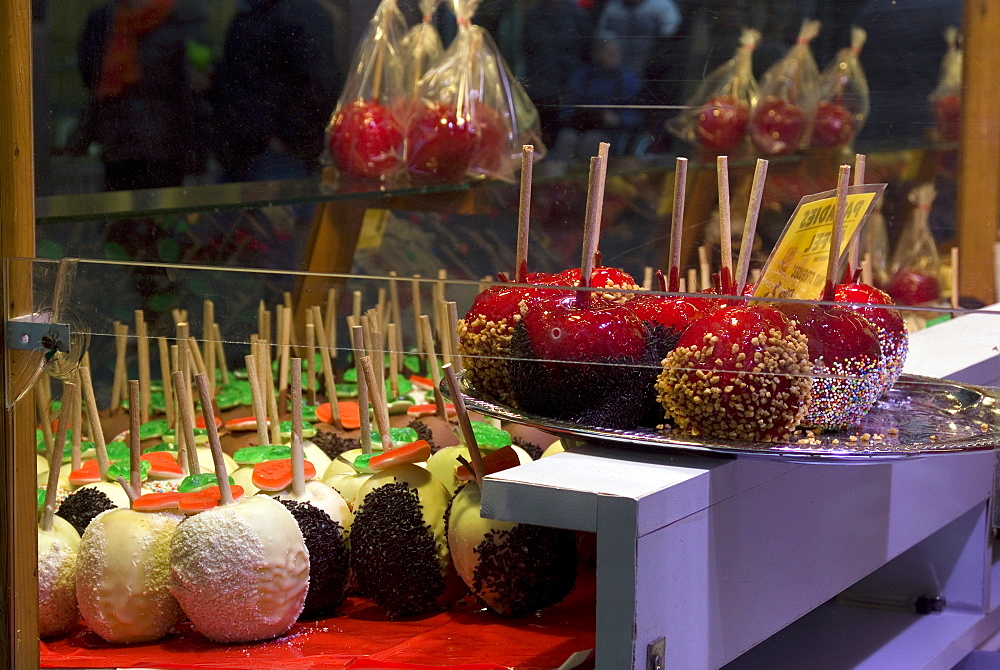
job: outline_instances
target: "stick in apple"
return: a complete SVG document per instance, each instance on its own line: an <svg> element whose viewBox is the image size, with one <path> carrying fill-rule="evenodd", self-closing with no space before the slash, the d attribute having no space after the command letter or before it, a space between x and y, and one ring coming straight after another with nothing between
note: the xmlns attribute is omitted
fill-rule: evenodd
<svg viewBox="0 0 1000 670"><path fill-rule="evenodd" d="M527 265L532 178L534 146L530 145L523 145L522 150L520 184L519 208L515 271L515 283L524 283L527 272Z"/></svg>
<svg viewBox="0 0 1000 670"><path fill-rule="evenodd" d="M330 350L336 351L329 342L319 306L313 306L311 309L313 313L313 318L317 331L317 337L320 344L319 350L321 358L327 397L331 410L331 421L338 430L343 430L339 406L339 402Z"/></svg>
<svg viewBox="0 0 1000 670"><path fill-rule="evenodd" d="M294 358L290 360L291 366L292 424L291 447L292 482L292 494L295 499L302 499L306 492L304 472L304 454L302 440L303 421L302 417L301 358Z"/></svg>
<svg viewBox="0 0 1000 670"><path fill-rule="evenodd" d="M729 182L728 156L717 156L717 169L720 227L720 245L721 259L720 272L722 293L732 294L732 280L733 276L732 257L731 212Z"/></svg>
<svg viewBox="0 0 1000 670"><path fill-rule="evenodd" d="M220 506L233 505L234 501L225 464L221 445L212 408L212 401L205 374L199 373L195 378L198 389L202 407L202 412L208 434L220 495Z"/></svg>
<svg viewBox="0 0 1000 670"><path fill-rule="evenodd" d="M426 351L431 377L434 387L434 394L436 409L436 415L443 420L447 420L447 411L443 396L440 391L441 380L437 357L431 327L430 320L427 315L420 315L420 322L423 340L426 346Z"/></svg>
<svg viewBox="0 0 1000 670"><path fill-rule="evenodd" d="M51 451L49 455L49 469L46 493L41 524L42 529L46 531L52 531L57 490L62 459L62 446L65 442L70 418L68 408L76 395L77 389L75 384L67 382L63 386L63 406L68 409L60 413L56 435L57 445ZM74 428L79 432L79 427Z"/></svg>
<svg viewBox="0 0 1000 670"><path fill-rule="evenodd" d="M477 485L481 486L486 471L474 432L468 414L455 372L452 366L446 364L443 369L452 398L452 402L455 407L463 440L468 447L472 461L472 467Z"/></svg>
<svg viewBox="0 0 1000 670"><path fill-rule="evenodd" d="M681 256L686 190L688 159L683 157L677 157L675 165L675 173L673 207L670 243L670 265L667 286L668 291L677 292L679 287Z"/></svg>
<svg viewBox="0 0 1000 670"><path fill-rule="evenodd" d="M755 233L762 201L768 163L766 159L758 159L756 165L751 189L750 198L742 239L736 274L736 284L735 295L741 295L747 280Z"/></svg>
<svg viewBox="0 0 1000 670"><path fill-rule="evenodd" d="M380 435L383 452L391 451L392 447L388 414L387 408L383 399L381 391L378 386L371 360L369 356L363 356L360 362L363 373L372 397L372 405L378 430Z"/></svg>
<svg viewBox="0 0 1000 670"><path fill-rule="evenodd" d="M353 355L356 366L357 377L360 429L359 444L363 453L368 454L372 453L371 436L371 429L369 415L369 388L360 366L360 360L365 354L364 330L362 326L353 326L351 332L353 348Z"/></svg>
<svg viewBox="0 0 1000 670"><path fill-rule="evenodd" d="M183 371L174 371L173 376L174 386L178 399L178 406L180 415L176 431L179 439L183 434L183 444L180 448L186 449L188 460L188 466L191 474L200 474L201 470L197 454L194 433L194 422L193 401L190 395L190 388L185 382Z"/></svg>

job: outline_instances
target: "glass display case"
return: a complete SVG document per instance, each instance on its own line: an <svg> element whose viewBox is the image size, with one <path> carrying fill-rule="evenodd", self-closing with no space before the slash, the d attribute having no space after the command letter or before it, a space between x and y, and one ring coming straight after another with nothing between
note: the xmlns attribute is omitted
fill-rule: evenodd
<svg viewBox="0 0 1000 670"><path fill-rule="evenodd" d="M652 425L620 427L589 416L552 416L497 400L465 378L469 408L499 421L532 424L562 438L571 451L489 476L484 484L483 510L494 517L596 534L596 559L579 563L586 578L563 607L538 619L545 632L496 664L553 667L596 644L596 667L773 667L775 659L799 659L802 667L950 667L1000 628L992 511L996 345L991 305L996 299L996 223L1000 216L1000 130L993 121L1000 59L992 57L1000 13L990 2L945 3L964 14L961 120L952 135L904 132L885 119L848 149L817 147L771 158L751 267L760 270L802 196L835 188L838 165L867 154L867 183L885 183L883 250L925 245L941 255L937 300L907 312L912 348L905 379L863 430L796 435L781 446L680 436ZM299 348L311 305L340 312L331 331L336 367L350 368L348 316L401 299L399 319L409 333L418 301L428 313L445 297L460 318L498 272L516 276L518 185L484 180L445 184L351 184L329 169L306 179L209 184L102 193L73 192L98 182L98 156L60 153L81 101L72 94L72 41L59 4L15 1L0 16L13 40L0 77L5 123L0 123L0 144L14 148L0 164L0 253L5 267L4 456L5 635L0 654L27 667L35 666L35 506L26 492L35 485L31 430L36 422L32 390L37 379L60 371L66 352L17 329L26 321L66 323L70 362L86 346L99 399L111 398L118 323L131 323L141 309L149 338L176 339L176 316L187 310L197 343L237 368L258 328L258 307L292 303ZM877 10L878 2L793 3L771 0L763 11L678 2L684 18L680 32L657 43L659 61L642 82L674 88L644 102L656 123L615 146L608 170L600 248L603 265L626 269L642 289L656 288L655 270L671 266L671 230L683 228L678 257L686 287L707 287L721 267L716 154L672 137L664 124L734 43L740 21L763 29L758 55L779 58L807 13L843 30L821 34L815 45L820 61L833 56L850 21L861 10ZM533 168L530 270L553 273L578 266L588 199L587 159L550 156ZM532 47L519 41L533 3L514 3L510 11L486 2L482 19L501 31L501 48L517 76L530 78ZM750 195L756 152L743 151L729 160L736 230ZM887 53L891 81L871 79L873 96L894 89L903 76L903 42L871 34L868 53ZM391 661L439 664L483 660L442 651L437 642ZM673 226L676 156L689 157L684 219ZM346 18L353 44L375 6L351 2ZM902 230L925 210L932 239L912 240ZM213 304L219 336L200 330L206 299ZM335 653L322 637L293 653ZM491 620L503 633L524 633L524 623ZM933 203L921 202L916 191L929 182L937 189ZM947 604L945 611L915 612L920 600ZM221 50L223 25L213 17L213 44ZM559 112L559 102L538 102L549 117ZM35 34L35 84L31 83L32 28ZM656 377L660 360L637 366ZM419 340L405 334L396 349L407 349ZM91 259L59 265L57 258ZM356 647L346 654L381 653ZM458 627L440 636L470 633Z"/></svg>

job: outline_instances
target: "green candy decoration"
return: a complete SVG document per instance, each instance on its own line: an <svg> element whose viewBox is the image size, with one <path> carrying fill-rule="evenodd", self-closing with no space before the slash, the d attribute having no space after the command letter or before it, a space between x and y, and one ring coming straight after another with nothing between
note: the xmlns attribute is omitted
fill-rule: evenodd
<svg viewBox="0 0 1000 670"><path fill-rule="evenodd" d="M419 436L414 429L406 427L390 428L389 433L394 447L402 446L418 440ZM371 439L373 444L381 444L381 435L377 432L371 432Z"/></svg>
<svg viewBox="0 0 1000 670"><path fill-rule="evenodd" d="M193 431L196 445L204 444L208 444L208 434L206 429L200 428L194 428ZM175 430L171 429L162 434L162 439L167 442L176 443L177 441Z"/></svg>
<svg viewBox="0 0 1000 670"><path fill-rule="evenodd" d="M108 478L112 481L116 481L118 476L122 476L126 481L130 481L131 472L130 463L130 459L124 459L115 462L110 465L108 469ZM139 465L140 481L146 481L151 466L148 461L142 460Z"/></svg>
<svg viewBox="0 0 1000 670"><path fill-rule="evenodd" d="M292 421L282 421L279 425L280 436L284 439L290 439L292 431ZM302 429L302 437L305 439L311 438L317 434L315 427L305 422Z"/></svg>
<svg viewBox="0 0 1000 670"><path fill-rule="evenodd" d="M128 461L130 458L130 449L128 444L120 441L112 441L106 445L106 450L109 462L115 462L124 460Z"/></svg>
<svg viewBox="0 0 1000 670"><path fill-rule="evenodd" d="M176 444L168 442L162 442L154 446L145 450L145 452L156 452L163 451L176 453L178 451L178 447Z"/></svg>
<svg viewBox="0 0 1000 670"><path fill-rule="evenodd" d="M472 421L471 423L474 434L481 450L492 451L511 445L512 441L509 433L488 423L477 421Z"/></svg>
<svg viewBox="0 0 1000 670"><path fill-rule="evenodd" d="M289 459L291 456L291 450L289 446L283 445L259 445L239 449L233 454L234 461L239 465L253 465L262 462L274 460Z"/></svg>
<svg viewBox="0 0 1000 670"><path fill-rule="evenodd" d="M46 495L46 488L37 488L37 502L36 504L37 512L41 512L44 507Z"/></svg>
<svg viewBox="0 0 1000 670"><path fill-rule="evenodd" d="M372 457L373 457L379 454L375 452L367 454L361 454L355 457L352 467L359 473L369 473L373 472L370 468L369 464Z"/></svg>
<svg viewBox="0 0 1000 670"><path fill-rule="evenodd" d="M199 492L211 487L218 485L218 480L215 473L204 473L188 475L181 483L178 489L179 493ZM234 480L230 475L228 478L231 485L236 485Z"/></svg>
<svg viewBox="0 0 1000 670"><path fill-rule="evenodd" d="M139 433L140 441L143 441L163 436L165 431L169 430L169 422L164 419L156 419L144 423L140 426Z"/></svg>

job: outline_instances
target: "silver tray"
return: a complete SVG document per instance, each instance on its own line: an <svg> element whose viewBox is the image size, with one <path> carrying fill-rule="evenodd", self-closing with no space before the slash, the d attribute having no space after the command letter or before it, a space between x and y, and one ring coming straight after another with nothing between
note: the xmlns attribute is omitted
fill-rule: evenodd
<svg viewBox="0 0 1000 670"><path fill-rule="evenodd" d="M617 447L674 451L689 453L756 457L789 462L875 463L940 454L989 450L1000 446L1000 396L993 390L925 377L903 375L856 428L850 431L824 433L811 437L803 433L781 443L760 443L695 437L664 429L640 428L625 430L562 421L523 412L479 397L464 378L460 378L463 397L468 408L489 416L532 426L564 438Z"/></svg>

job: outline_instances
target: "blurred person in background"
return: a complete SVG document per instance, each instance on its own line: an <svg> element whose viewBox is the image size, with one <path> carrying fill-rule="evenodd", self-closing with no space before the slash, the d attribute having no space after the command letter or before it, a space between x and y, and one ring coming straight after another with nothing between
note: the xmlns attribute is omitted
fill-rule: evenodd
<svg viewBox="0 0 1000 670"><path fill-rule="evenodd" d="M78 44L78 70L90 95L80 124L70 142L70 153L83 153L92 142L99 144L104 171L104 189L110 191L181 186L185 175L204 172L207 134L207 110L202 95L207 85L208 48L204 28L208 10L197 0L115 0L90 13Z"/></svg>
<svg viewBox="0 0 1000 670"><path fill-rule="evenodd" d="M241 0L227 32L222 58L216 65L216 77L213 89L213 150L224 171L223 181L248 181L299 178L316 173L323 148L325 129L344 82L344 72L337 57L336 40L347 38L335 34L335 21L329 10L317 0Z"/></svg>

